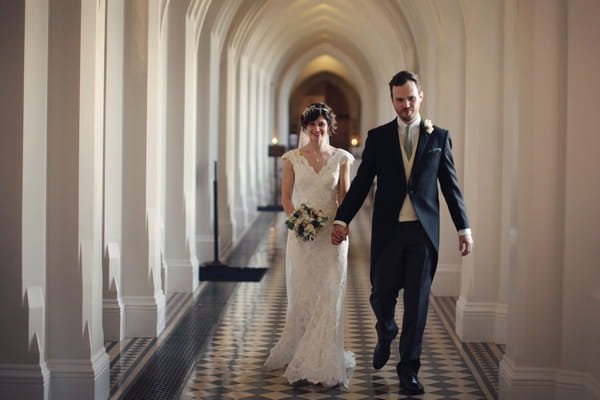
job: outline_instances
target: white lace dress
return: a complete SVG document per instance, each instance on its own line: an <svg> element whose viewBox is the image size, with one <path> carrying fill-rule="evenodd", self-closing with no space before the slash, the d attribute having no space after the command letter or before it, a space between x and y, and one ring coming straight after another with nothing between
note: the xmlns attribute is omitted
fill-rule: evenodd
<svg viewBox="0 0 600 400"><path fill-rule="evenodd" d="M342 385L347 388L355 362L354 354L344 350L344 304L346 285L348 240L337 246L331 244L331 230L337 208L336 201L340 167L346 161L352 162L355 158L345 150L337 149L324 167L317 173L309 164L306 158L295 148L281 157L290 161L294 170L294 203L296 207L303 203L311 207L322 210L329 219L313 241L301 241L292 231L288 231L286 254L286 283L288 304L284 329L278 343L272 348L265 365L268 369L285 369L284 376L291 383L303 380L328 386Z"/></svg>

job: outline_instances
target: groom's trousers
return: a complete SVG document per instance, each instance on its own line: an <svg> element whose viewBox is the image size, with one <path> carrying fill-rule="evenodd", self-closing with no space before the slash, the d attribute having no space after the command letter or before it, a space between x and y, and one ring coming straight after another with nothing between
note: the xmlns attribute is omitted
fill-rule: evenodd
<svg viewBox="0 0 600 400"><path fill-rule="evenodd" d="M436 251L427 236L420 222L416 221L412 222L398 222L383 248L371 268L371 283L372 287L370 302L377 320L376 329L379 341L390 341L397 327L394 316L397 299L400 289L404 288L403 297L404 309L399 348L400 354L399 372L417 374L420 366L420 357L422 349L422 340L425 327L432 279L433 262Z"/></svg>

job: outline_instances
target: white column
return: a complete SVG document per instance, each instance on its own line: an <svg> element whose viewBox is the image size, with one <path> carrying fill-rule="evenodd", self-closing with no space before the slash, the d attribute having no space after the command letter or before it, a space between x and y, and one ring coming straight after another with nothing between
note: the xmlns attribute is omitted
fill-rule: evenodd
<svg viewBox="0 0 600 400"><path fill-rule="evenodd" d="M185 25L185 83L184 97L185 101L184 124L184 141L183 145L184 151L183 189L184 205L185 235L186 250L192 266L191 274L193 279L192 290L198 286L198 267L199 263L196 246L196 196L197 174L196 168L197 160L197 104L198 94L197 90L198 68L197 62L198 58L197 25L198 21L194 19L191 6L186 6Z"/></svg>
<svg viewBox="0 0 600 400"><path fill-rule="evenodd" d="M197 101L196 114L196 154L197 158L196 171L196 202L195 206L196 230L195 236L197 255L200 262L208 262L214 260L213 207L213 197L214 163L218 158L217 144L218 140L218 122L219 96L219 59L218 54L213 45L213 38L207 25L203 20L198 20L195 25L199 31L195 32L197 46L196 50L197 80L197 86L190 88L196 90Z"/></svg>
<svg viewBox="0 0 600 400"><path fill-rule="evenodd" d="M273 174L272 167L273 163L268 156L268 146L271 142L272 137L275 129L275 125L273 116L275 108L274 94L271 88L271 84L270 77L263 71L261 71L260 78L260 120L261 122L259 132L260 132L259 141L263 148L264 156L260 157L259 168L260 186L263 190L258 204L269 204L272 200L273 187L274 183L272 178ZM287 132L280 132L280 140L282 135L287 139L288 135Z"/></svg>
<svg viewBox="0 0 600 400"><path fill-rule="evenodd" d="M506 353L501 363L500 380L500 399L542 399L555 398L555 373L560 365L563 292L562 294L564 222L565 160L563 147L565 143L566 116L565 107L566 90L564 62L566 46L563 37L567 25L562 1L519 1L517 19L518 63L519 67L518 90L513 97L518 103L518 112L515 116L518 122L517 193L515 235L515 259L510 271L509 330Z"/></svg>
<svg viewBox="0 0 600 400"><path fill-rule="evenodd" d="M232 134L235 145L233 167L235 183L233 187L235 192L233 196L234 202L235 217L237 228L236 237L241 237L245 232L246 227L249 225L249 209L251 202L249 186L250 184L248 167L251 157L249 151L249 146L251 139L249 135L249 71L248 58L242 55L237 58L239 61L234 64L237 71L236 76L239 74L239 79L236 83L236 94L235 99L239 111L235 130Z"/></svg>
<svg viewBox="0 0 600 400"><path fill-rule="evenodd" d="M268 170L267 165L267 151L269 143L270 130L267 123L267 115L273 115L267 112L268 108L267 100L267 81L264 70L258 70L256 76L256 88L257 92L255 113L257 118L256 123L256 151L258 156L256 162L256 172L255 183L258 190L256 197L258 205L268 204L270 199L268 195L270 193L269 181L270 175L267 175Z"/></svg>
<svg viewBox="0 0 600 400"><path fill-rule="evenodd" d="M244 65L246 60L240 56L239 52L235 45L229 44L226 49L227 66L226 101L227 106L224 110L226 117L226 131L223 137L226 145L225 162L226 186L227 194L224 198L228 200L230 208L229 216L232 227L231 243L226 251L231 251L244 232L246 208L243 199L246 194L244 183L246 160L246 154L240 150L246 147L246 128L242 128L242 122L247 115L245 104L241 99L246 95L246 82L242 81L246 78ZM223 243L228 236L221 235L220 239Z"/></svg>
<svg viewBox="0 0 600 400"><path fill-rule="evenodd" d="M503 139L505 133L503 129L502 98L503 1L489 1L485 3L472 1L465 2L464 13L466 39L465 82L465 110L464 165L464 185L465 199L475 243L473 253L462 260L462 269L460 293L456 309L456 330L461 340L469 342L489 342L504 343L506 339L507 306L501 302L499 291L499 245L501 234L502 187ZM456 232L453 237L447 234L445 241L458 252Z"/></svg>
<svg viewBox="0 0 600 400"><path fill-rule="evenodd" d="M515 2L511 0L504 3L504 24L502 94L503 95L502 108L503 112L499 146L501 150L501 181L497 183L501 187L500 214L499 261L499 269L497 278L497 290L498 296L497 303L499 311L495 327L495 343L506 343L508 339L508 305L511 267L516 261L516 230L518 183L518 146L519 124L517 116L521 106L514 99L518 90L518 75L519 69L514 60L518 55L518 45L515 39L517 22Z"/></svg>
<svg viewBox="0 0 600 400"><path fill-rule="evenodd" d="M248 129L249 138L248 149L248 168L247 185L249 192L249 205L248 210L250 215L249 222L253 221L257 215L258 200L259 194L262 190L257 174L257 167L266 152L265 146L259 146L261 143L258 136L259 126L261 117L258 112L259 101L258 72L256 64L251 64L249 76L249 96L247 100L248 110L249 108Z"/></svg>
<svg viewBox="0 0 600 400"><path fill-rule="evenodd" d="M123 118L123 104L124 8L123 2L110 0L107 4L106 60L105 103L105 131L104 200L103 285L104 318L104 332L106 340L121 340L123 336L121 329L122 309L121 298L121 242L122 198Z"/></svg>
<svg viewBox="0 0 600 400"><path fill-rule="evenodd" d="M223 97L219 104L224 106L218 109L218 132L215 138L217 143L219 168L218 169L218 203L219 245L221 257L225 258L233 249L237 236L237 230L239 226L235 218L235 197L235 173L237 166L235 162L235 129L237 125L237 120L236 116L238 112L236 95L237 95L235 57L233 49L226 47L219 55L219 66L224 72L219 75L219 90ZM221 45L215 43L216 47Z"/></svg>
<svg viewBox="0 0 600 400"><path fill-rule="evenodd" d="M597 238L600 218L590 218L597 213L597 208L600 203L600 187L592 182L600 182L600 158L596 155L600 145L600 136L591 128L596 122L599 103L595 95L600 91L600 52L589 50L594 47L598 48L597 39L600 35L600 27L596 22L600 17L600 3L594 0L568 1L567 13L568 19L566 99L567 105L565 167L565 226L563 288L564 301L562 310L563 318L561 337L562 345L562 368L558 380L557 399L576 399L580 397L587 400L600 398L600 324L600 272L598 268L600 257L600 249Z"/></svg>
<svg viewBox="0 0 600 400"><path fill-rule="evenodd" d="M3 266L0 290L2 297L0 312L5 323L0 331L0 398L39 399L47 396L48 378L44 355L44 335L45 235L46 94L47 38L47 2L38 2L34 5L4 0L0 4L0 53L2 57L2 72L0 76L0 119L2 126L0 137L0 185L2 192L0 199L0 262Z"/></svg>
<svg viewBox="0 0 600 400"><path fill-rule="evenodd" d="M164 257L167 292L192 292L198 285L198 263L195 247L195 156L196 152L195 131L195 83L196 69L193 31L186 20L187 1L180 1L169 4L168 24L167 99L166 171L165 214L165 252Z"/></svg>
<svg viewBox="0 0 600 400"><path fill-rule="evenodd" d="M592 51L600 30L594 22L600 15L600 6L597 2L584 0L569 2L558 1L521 1L518 6L517 42L519 46L519 93L517 97L520 106L519 125L518 191L515 250L516 262L511 271L509 334L506 354L500 365L500 399L527 399L592 400L600 397L600 369L598 365L600 325L598 318L600 311L600 275L597 267L600 254L597 243L598 219L593 217L600 201L600 191L594 183L599 180L600 163L595 155L600 141L594 130L598 102L595 95L600 88L600 81L596 72L600 66L600 55Z"/></svg>
<svg viewBox="0 0 600 400"><path fill-rule="evenodd" d="M465 143L467 136L465 129L465 103L456 99L464 98L467 85L465 76L466 48L464 18L462 11L454 2L445 2L439 4L445 20L455 21L451 23L439 23L434 31L426 27L421 27L423 35L417 34L418 40L424 41L419 53L419 74L424 84L425 99L423 105L422 116L449 130L452 137L454 160L459 180L464 190L465 177L469 171L465 171ZM459 296L463 258L458 255L456 229L442 200L440 220L440 244L438 264L432 286L432 293L437 296ZM469 216L473 213L470 194L463 190L466 199ZM429 32L438 32L439 42L427 37Z"/></svg>
<svg viewBox="0 0 600 400"><path fill-rule="evenodd" d="M157 254L160 250L160 204L158 199L161 165L161 157L159 133L161 120L158 110L161 77L158 63L159 45L158 41L159 23L157 3L141 1L125 2L123 116L123 155L122 250L121 255L123 312L122 319L122 334L127 337L156 336L165 328L165 297L161 287L160 258Z"/></svg>
<svg viewBox="0 0 600 400"><path fill-rule="evenodd" d="M104 50L105 2L74 1L68 3L51 1L49 10L48 121L47 273L46 360L50 375L49 399L106 399L109 393L108 358L104 348L102 326L102 236L102 161Z"/></svg>

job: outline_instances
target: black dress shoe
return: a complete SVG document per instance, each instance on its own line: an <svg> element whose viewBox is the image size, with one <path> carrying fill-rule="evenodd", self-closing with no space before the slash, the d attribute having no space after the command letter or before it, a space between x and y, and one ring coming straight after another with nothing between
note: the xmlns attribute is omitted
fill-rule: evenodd
<svg viewBox="0 0 600 400"><path fill-rule="evenodd" d="M423 387L419 381L416 375L403 375L399 376L400 382L400 387L406 394L411 395L423 394L425 392Z"/></svg>
<svg viewBox="0 0 600 400"><path fill-rule="evenodd" d="M391 343L396 336L398 332L398 328L396 327L391 338L387 341L378 341L374 350L373 357L373 368L377 370L381 369L385 365L389 359L390 355L390 347Z"/></svg>

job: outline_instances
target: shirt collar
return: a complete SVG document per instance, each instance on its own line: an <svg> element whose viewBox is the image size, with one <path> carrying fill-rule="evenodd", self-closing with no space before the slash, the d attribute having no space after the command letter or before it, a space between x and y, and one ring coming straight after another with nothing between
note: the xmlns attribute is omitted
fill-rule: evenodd
<svg viewBox="0 0 600 400"><path fill-rule="evenodd" d="M396 118L399 129L404 130L407 126L408 125L397 116ZM411 125L410 123L411 128L413 126L419 126L421 122L422 119L419 113L417 116L417 117Z"/></svg>

